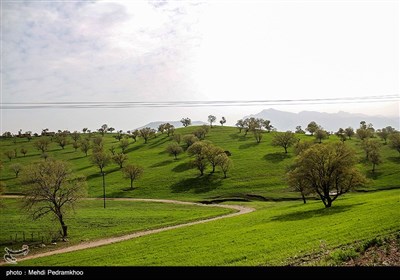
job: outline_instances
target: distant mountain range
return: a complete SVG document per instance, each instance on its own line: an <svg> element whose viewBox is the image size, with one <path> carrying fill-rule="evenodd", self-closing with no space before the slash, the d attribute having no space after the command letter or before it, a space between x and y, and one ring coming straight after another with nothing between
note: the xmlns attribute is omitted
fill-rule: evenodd
<svg viewBox="0 0 400 280"><path fill-rule="evenodd" d="M327 113L312 111L304 111L297 113L286 112L273 109L266 109L256 114L243 117L245 118L249 117L262 118L271 121L271 123L278 131L295 130L296 126L300 125L304 130L311 121L314 121L328 131L332 131L336 132L339 128L346 128L350 126L355 129L359 127L361 121L365 121L367 124L372 123L374 128L377 129L382 128L387 126L391 126L398 130L400 129L400 121L399 117L372 116L361 114L355 114L341 111L337 113Z"/></svg>
<svg viewBox="0 0 400 280"><path fill-rule="evenodd" d="M140 129L145 127L149 127L157 130L160 124L166 123L170 123L172 125L176 128L183 127L182 123L179 121L154 121L156 122L151 122L143 126L137 128L135 129ZM196 126L197 125L203 125L208 123L201 121L192 121L192 125Z"/></svg>

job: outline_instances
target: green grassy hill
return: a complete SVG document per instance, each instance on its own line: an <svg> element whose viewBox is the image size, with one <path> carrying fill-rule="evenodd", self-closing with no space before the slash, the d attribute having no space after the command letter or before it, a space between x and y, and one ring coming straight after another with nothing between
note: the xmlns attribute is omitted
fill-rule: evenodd
<svg viewBox="0 0 400 280"><path fill-rule="evenodd" d="M138 187L131 191L127 190L129 186L129 181L123 178L119 167L114 162L105 168L107 196L114 197L171 198L185 200L204 200L223 197L249 197L248 195L258 195L271 199L298 198L298 194L288 190L285 180L286 167L294 160L293 148L290 148L288 154L285 154L283 148L271 146L272 133L265 133L261 143L257 144L251 132L245 137L243 133L239 134L237 128L215 126L207 134L206 139L232 153L231 158L235 166L228 172L228 178L223 180L223 173L219 170L213 174L209 174L210 168L206 172L204 176L200 177L198 171L189 167L190 157L185 153L178 156L178 160L174 160L165 150L168 144L173 141L165 134L159 135L146 144L140 137L136 143L130 138L131 143L127 149L128 161L144 167L144 176L134 184ZM361 148L359 139L354 138L345 142L357 151L360 162L358 166L370 180L364 190L371 190L400 187L400 155L394 150L390 149L388 145L383 145L381 149L383 163L378 166L374 175L370 171L372 166L364 161L364 153ZM30 142L26 139L17 139L15 144L12 140L2 138L0 144L1 156L4 166L0 179L7 185L6 194L19 194L23 188L9 166L14 163L19 163L23 166L29 163L40 160L40 152L33 147L33 142L39 140L35 138ZM70 163L74 171L87 177L90 197L102 197L102 180L98 168L90 162L90 150L87 158L79 149L75 152L71 144L62 149L53 141L47 154L51 157L65 160ZM120 152L119 141L109 134L104 135L106 151L114 145L116 152ZM183 135L193 132L198 127L177 128L176 133ZM7 151L17 149L18 157L10 161L3 153ZM303 135L296 135L303 141L314 141L313 136ZM20 152L21 147L27 148L28 152L25 158ZM335 135L325 141L339 142Z"/></svg>

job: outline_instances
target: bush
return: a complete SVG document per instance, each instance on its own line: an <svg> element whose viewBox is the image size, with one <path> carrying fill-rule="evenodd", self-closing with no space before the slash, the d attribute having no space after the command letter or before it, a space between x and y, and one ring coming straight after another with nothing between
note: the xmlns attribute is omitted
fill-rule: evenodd
<svg viewBox="0 0 400 280"><path fill-rule="evenodd" d="M340 249L335 251L330 254L330 257L336 265L338 265L342 264L342 263L350 260L351 259L358 257L359 255L354 248L350 248L345 250L340 250Z"/></svg>

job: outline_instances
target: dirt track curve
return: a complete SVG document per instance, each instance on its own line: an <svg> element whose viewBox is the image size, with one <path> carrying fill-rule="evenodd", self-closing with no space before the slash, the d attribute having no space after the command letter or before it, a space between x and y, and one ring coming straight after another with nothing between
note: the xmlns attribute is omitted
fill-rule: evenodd
<svg viewBox="0 0 400 280"><path fill-rule="evenodd" d="M253 212L255 209L253 208L236 205L203 204L191 202L187 202L174 200L156 199L125 198L111 198L106 200L132 201L153 202L177 204L188 205L193 205L205 207L217 207L237 210L238 212L233 213L211 218L165 227L150 230L146 230L133 233L117 237L111 237L103 239L81 243L79 244L59 249L47 252L30 255L23 257L18 257L19 261L37 258L59 254L96 247L123 241L161 232L198 224L200 224L218 220L228 218ZM21 196L13 196L2 196L6 198L21 198ZM103 198L88 198L88 200L97 200ZM6 264L3 261L0 265Z"/></svg>

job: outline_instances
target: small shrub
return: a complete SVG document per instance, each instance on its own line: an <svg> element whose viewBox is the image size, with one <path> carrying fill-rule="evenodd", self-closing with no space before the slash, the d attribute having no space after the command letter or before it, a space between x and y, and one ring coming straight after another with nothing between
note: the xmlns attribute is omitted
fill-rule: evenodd
<svg viewBox="0 0 400 280"><path fill-rule="evenodd" d="M330 257L336 265L338 265L342 264L342 263L350 260L351 259L358 257L359 255L354 248L350 248L345 250L340 250L340 249L335 251L330 254Z"/></svg>

